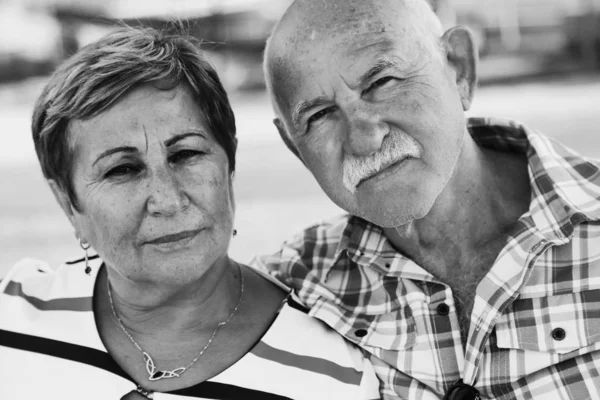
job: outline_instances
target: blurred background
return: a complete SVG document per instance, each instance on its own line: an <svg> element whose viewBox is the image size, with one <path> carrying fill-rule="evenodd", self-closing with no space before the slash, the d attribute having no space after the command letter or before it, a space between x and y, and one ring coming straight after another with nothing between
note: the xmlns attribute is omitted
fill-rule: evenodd
<svg viewBox="0 0 600 400"><path fill-rule="evenodd" d="M161 27L174 18L186 21L192 34L207 41L206 49L230 93L237 121L239 138L238 167L235 180L237 206L236 221L237 237L233 239L230 255L242 262L248 262L253 254L275 251L284 239L306 226L342 211L327 199L311 176L283 145L271 123L273 114L264 90L261 67L264 42L275 22L289 4L288 0L0 0L0 278L17 261L24 257L40 258L54 266L68 258L83 256L68 221L61 212L43 178L34 152L29 125L33 104L52 70L64 59L81 47L114 29L120 23ZM470 115L506 117L522 121L588 156L600 158L600 0L431 0L446 27L465 23L473 31L480 49L480 86Z"/></svg>

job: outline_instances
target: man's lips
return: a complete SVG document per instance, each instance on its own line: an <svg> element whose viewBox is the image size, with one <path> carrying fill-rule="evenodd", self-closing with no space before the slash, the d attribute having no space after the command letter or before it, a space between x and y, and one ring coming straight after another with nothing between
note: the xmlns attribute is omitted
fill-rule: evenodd
<svg viewBox="0 0 600 400"><path fill-rule="evenodd" d="M398 166L408 159L412 158L411 156L407 155L391 163L386 165L382 168L380 169L376 172L360 180L356 187L357 188L361 186L362 184L368 180L384 175L386 173L391 172L391 170Z"/></svg>
<svg viewBox="0 0 600 400"><path fill-rule="evenodd" d="M156 245L175 242L193 237L199 233L202 229L197 229L193 230L189 230L167 235L157 238L145 242L145 244L151 244Z"/></svg>

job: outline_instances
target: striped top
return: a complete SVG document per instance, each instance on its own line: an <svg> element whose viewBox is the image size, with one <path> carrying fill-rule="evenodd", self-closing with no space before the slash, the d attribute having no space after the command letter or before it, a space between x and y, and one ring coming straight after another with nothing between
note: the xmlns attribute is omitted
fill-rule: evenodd
<svg viewBox="0 0 600 400"><path fill-rule="evenodd" d="M44 264L33 260L26 260L16 265L0 284L0 400L54 399L100 400L118 399L136 388L136 384L111 358L99 337L92 308L92 296L97 275L102 263L98 257L90 262L92 269L91 275L84 274L83 262L66 264L53 271ZM264 399L268 400L291 399L360 399L369 400L379 398L379 385L371 364L363 357L362 353L325 325L307 315L293 299L288 298L272 325L252 349L236 363L210 380L185 389L167 393L154 393L156 400L203 399Z"/></svg>
<svg viewBox="0 0 600 400"><path fill-rule="evenodd" d="M452 289L396 250L386 238L381 228L355 217L345 216L309 227L274 255L257 258L252 266L269 272L294 289L303 303L310 308L310 315L320 319L369 352L376 371L383 384L382 393L385 398L440 399L458 379L477 388L484 399L517 399L576 400L600 399L600 162L583 156L533 130L515 122L495 119L469 119L469 132L478 145L499 151L525 154L528 160L531 197L529 210L520 218L490 270L477 287L466 346L462 342L456 304Z"/></svg>

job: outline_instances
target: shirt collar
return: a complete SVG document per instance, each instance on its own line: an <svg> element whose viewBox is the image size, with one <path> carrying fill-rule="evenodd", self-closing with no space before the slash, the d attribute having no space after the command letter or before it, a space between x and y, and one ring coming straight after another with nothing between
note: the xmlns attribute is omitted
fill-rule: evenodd
<svg viewBox="0 0 600 400"><path fill-rule="evenodd" d="M334 257L336 261L340 258L342 254L346 254L352 261L361 264L370 264L379 254L383 253L384 249L388 244L382 228L356 216L351 216L348 221Z"/></svg>
<svg viewBox="0 0 600 400"><path fill-rule="evenodd" d="M600 171L598 164L534 130L516 121L488 118L471 118L468 122L469 132L478 145L504 151L509 151L526 153L528 161L528 169L532 191L529 211L537 228L543 236L557 244L567 243L573 235L575 226L583 222L600 220Z"/></svg>
<svg viewBox="0 0 600 400"><path fill-rule="evenodd" d="M478 145L502 151L525 153L528 159L528 167L532 190L532 198L529 211L538 230L548 240L560 245L568 242L573 235L574 227L582 222L600 220L600 170L597 164L556 142L516 121L490 118L469 118L468 123L469 132ZM387 273L387 268L382 268L381 257L393 263L392 254L398 255L385 236L381 228L359 217L351 216L348 221L338 246L332 266L336 265L344 255L359 265L369 265Z"/></svg>

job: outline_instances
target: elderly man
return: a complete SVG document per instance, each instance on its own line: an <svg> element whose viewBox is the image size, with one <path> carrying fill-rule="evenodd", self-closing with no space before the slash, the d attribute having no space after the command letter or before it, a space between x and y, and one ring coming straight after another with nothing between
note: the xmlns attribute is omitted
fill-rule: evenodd
<svg viewBox="0 0 600 400"><path fill-rule="evenodd" d="M590 160L517 123L491 119L465 119L476 84L476 50L468 30L458 27L443 33L438 20L424 0L296 0L286 12L269 40L265 57L266 79L276 114L275 124L288 147L309 169L328 196L350 214L309 228L274 255L258 258L254 262L294 288L314 317L321 319L369 353L380 377L382 397L411 399L478 398L600 399L600 170L596 161Z"/></svg>

